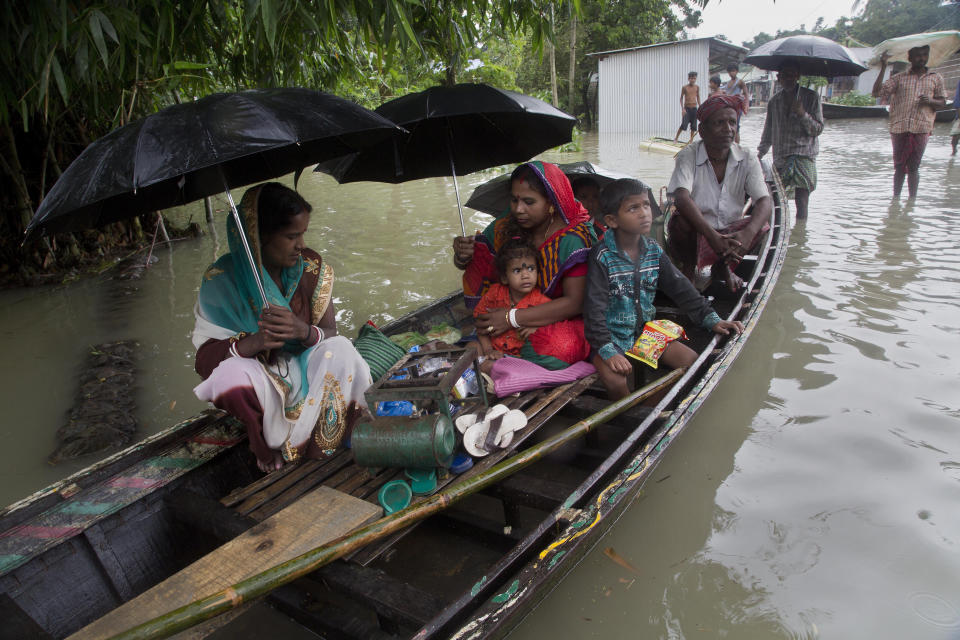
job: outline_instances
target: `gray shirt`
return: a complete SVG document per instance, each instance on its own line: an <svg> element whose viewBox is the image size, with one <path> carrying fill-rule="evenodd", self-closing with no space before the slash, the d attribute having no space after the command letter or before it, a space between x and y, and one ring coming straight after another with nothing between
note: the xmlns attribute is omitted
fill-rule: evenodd
<svg viewBox="0 0 960 640"><path fill-rule="evenodd" d="M676 158L675 167L668 186L668 191L672 196L679 187L687 190L707 222L715 229L724 229L743 217L743 210L748 195L756 200L769 194L760 164L755 154L736 143L731 144L723 182L718 182L702 140L697 140L680 151Z"/></svg>

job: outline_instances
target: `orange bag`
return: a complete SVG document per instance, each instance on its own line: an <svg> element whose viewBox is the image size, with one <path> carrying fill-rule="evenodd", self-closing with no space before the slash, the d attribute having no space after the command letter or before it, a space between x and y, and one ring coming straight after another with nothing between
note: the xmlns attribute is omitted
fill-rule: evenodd
<svg viewBox="0 0 960 640"><path fill-rule="evenodd" d="M646 363L654 369L658 368L658 360L669 343L679 338L686 339L686 334L681 326L669 320L655 320L646 323L640 336L631 348L627 351L626 355Z"/></svg>

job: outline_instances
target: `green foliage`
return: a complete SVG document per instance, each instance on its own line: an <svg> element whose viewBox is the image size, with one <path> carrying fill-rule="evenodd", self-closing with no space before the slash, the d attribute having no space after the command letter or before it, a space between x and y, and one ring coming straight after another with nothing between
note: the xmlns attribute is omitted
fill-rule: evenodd
<svg viewBox="0 0 960 640"><path fill-rule="evenodd" d="M571 141L562 145L557 147L557 151L564 152L578 152L582 151L582 147L583 131L575 125L572 131L572 137Z"/></svg>
<svg viewBox="0 0 960 640"><path fill-rule="evenodd" d="M558 9L555 22L556 69L560 88L560 108L574 115L581 115L586 111L585 98L590 76L597 68L596 59L585 54L676 40L680 38L685 28L691 28L699 25L701 13L697 8L704 6L706 2L679 0L623 0L616 2L605 0L580 0L580 13L576 20L575 95L568 95L566 79L569 71L570 33L573 22L568 11ZM532 95L539 90L545 91L549 102L550 73L548 59L528 46L520 57L517 73L517 83L523 92Z"/></svg>
<svg viewBox="0 0 960 640"><path fill-rule="evenodd" d="M876 104L876 100L870 95L860 93L856 91L851 91L830 101L837 104L852 106L872 106Z"/></svg>
<svg viewBox="0 0 960 640"><path fill-rule="evenodd" d="M841 17L831 26L826 26L822 18L818 19L812 29L808 31L803 24L798 30L779 30L772 36L762 31L752 40L743 42L743 46L751 50L773 39L807 33L825 37L848 46L871 46L887 39L924 31L960 29L960 13L956 6L942 5L940 0L868 0L863 6L862 14L854 17Z"/></svg>
<svg viewBox="0 0 960 640"><path fill-rule="evenodd" d="M849 35L862 42L876 44L887 39L920 32L935 30L960 29L960 13L956 6L941 5L940 0L868 0L862 14L852 20Z"/></svg>
<svg viewBox="0 0 960 640"><path fill-rule="evenodd" d="M805 87L813 89L826 86L828 82L827 78L820 76L801 76L798 81L798 84Z"/></svg>
<svg viewBox="0 0 960 640"><path fill-rule="evenodd" d="M237 3L224 0L85 0L9 0L0 7L0 203L0 263L17 263L16 244L33 210L60 171L90 142L113 128L178 101L193 99L213 92L276 86L301 86L324 89L374 107L389 98L441 82L453 83L461 75L513 86L512 68L482 56L482 42L516 34L527 34L535 52L553 35L548 9L550 5L567 6L560 0L246 0ZM467 72L473 58L484 64Z"/></svg>

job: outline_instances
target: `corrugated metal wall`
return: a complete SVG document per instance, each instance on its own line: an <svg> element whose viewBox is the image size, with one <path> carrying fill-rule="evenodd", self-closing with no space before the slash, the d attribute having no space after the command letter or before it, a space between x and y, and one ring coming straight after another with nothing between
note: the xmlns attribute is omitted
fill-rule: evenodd
<svg viewBox="0 0 960 640"><path fill-rule="evenodd" d="M599 62L599 129L601 133L622 132L639 133L644 136L660 136L672 138L681 122L680 90L691 70L697 71L702 100L706 98L708 91L708 75L709 39L646 48L608 55Z"/></svg>

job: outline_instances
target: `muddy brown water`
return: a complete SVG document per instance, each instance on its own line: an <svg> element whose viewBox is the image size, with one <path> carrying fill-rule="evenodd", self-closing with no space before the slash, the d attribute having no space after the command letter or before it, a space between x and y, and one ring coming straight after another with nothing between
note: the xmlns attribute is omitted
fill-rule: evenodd
<svg viewBox="0 0 960 640"><path fill-rule="evenodd" d="M794 228L788 258L775 293L744 352L679 440L673 444L638 498L612 530L521 625L512 638L960 638L960 320L960 159L949 155L948 125L938 124L923 163L920 194L915 203L892 203L890 147L884 121L830 121L821 139L818 188L811 200L811 220ZM204 408L193 396L192 309L203 268L226 249L220 232L159 250L160 259L134 287L120 287L107 276L49 288L0 292L0 392L5 409L0 424L0 503L10 503L94 461L96 455L51 467L45 460L74 397L78 369L90 344L130 338L140 342L136 396L141 436L156 432ZM382 323L457 287L457 273L450 265L450 238L459 231L452 180L436 179L397 186L370 184L339 185L324 175L306 174L300 188L315 207L308 240L336 269L335 302L342 333L352 336L367 317ZM667 183L673 162L669 156L636 152L639 138L593 135L585 137L583 153L544 155L555 162L589 159L609 169L640 176L656 188ZM755 110L743 122L743 140L753 148L758 140L763 115ZM460 178L461 198L498 171L488 171ZM489 217L466 209L468 231L484 227ZM204 219L201 206L176 212L180 221ZM637 568L636 574L609 560L608 547Z"/></svg>

